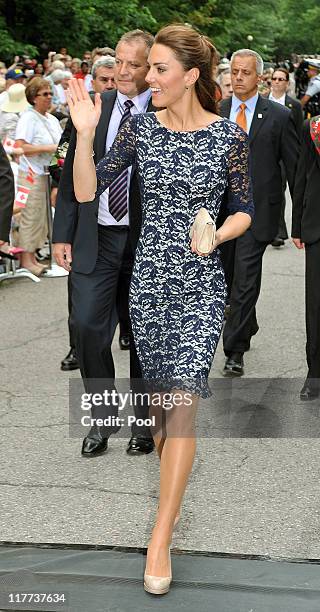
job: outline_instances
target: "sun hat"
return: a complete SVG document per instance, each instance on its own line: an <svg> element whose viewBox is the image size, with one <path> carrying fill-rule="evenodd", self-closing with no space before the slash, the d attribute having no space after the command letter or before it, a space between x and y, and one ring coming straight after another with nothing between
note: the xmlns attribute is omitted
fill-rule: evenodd
<svg viewBox="0 0 320 612"><path fill-rule="evenodd" d="M1 110L4 112L20 112L26 109L29 105L25 93L25 86L22 84L14 84L9 87L7 91L8 97L7 101L4 103Z"/></svg>

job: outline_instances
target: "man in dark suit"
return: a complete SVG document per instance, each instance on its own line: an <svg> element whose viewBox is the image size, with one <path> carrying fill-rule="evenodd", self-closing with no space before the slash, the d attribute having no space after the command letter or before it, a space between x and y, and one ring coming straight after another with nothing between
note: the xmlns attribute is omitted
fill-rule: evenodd
<svg viewBox="0 0 320 612"><path fill-rule="evenodd" d="M320 232L319 198L320 190L320 116L304 122L303 128L301 153L299 160L293 197L292 224L292 235L293 241L297 248L301 249L305 248L306 266L305 270L306 332L307 337L306 352L308 371L307 377L299 396L303 400L311 400L319 395L320 373ZM311 130L317 134L314 143L311 137Z"/></svg>
<svg viewBox="0 0 320 612"><path fill-rule="evenodd" d="M15 192L14 187L14 179L10 164L6 153L1 143L0 146L0 249L3 244L9 241L9 237Z"/></svg>
<svg viewBox="0 0 320 612"><path fill-rule="evenodd" d="M300 101L289 96L287 92L289 84L289 71L281 67L275 69L271 78L272 83L271 87L271 91L269 95L269 99L285 106L291 111L293 119L299 139L301 140L303 120L303 113ZM282 166L283 176L283 197L278 232L271 244L277 248L283 246L285 241L288 237L288 234L285 219L285 209L286 201L285 197L286 183L286 177L284 168Z"/></svg>
<svg viewBox="0 0 320 612"><path fill-rule="evenodd" d="M129 289L131 274L120 273L117 294L117 309L119 320L120 333L119 334L119 344L121 350L130 350L130 327L128 307L128 301ZM114 78L115 57L110 56L99 58L92 68L92 91L89 93L94 97L95 92L101 94L107 91L116 89ZM71 294L71 276L70 274L68 279L69 335L69 349L68 354L61 360L61 371L71 371L79 368L79 362L76 354L75 343L70 314L72 305ZM58 149L64 145L69 145L70 138L73 126L70 116L59 141ZM62 169L58 165L54 166L50 165L50 170L57 192ZM124 259L124 270L131 270L133 263L133 256L132 249L128 249L129 266Z"/></svg>
<svg viewBox="0 0 320 612"><path fill-rule="evenodd" d="M114 389L115 370L111 349L111 344L117 322L116 307L116 294L119 275L127 256L128 249L134 251L139 237L141 222L141 208L138 182L134 166L127 171L99 198L88 204L78 204L75 198L73 186L73 161L76 142L76 134L73 128L58 192L53 234L54 254L57 263L71 271L72 299L72 324L75 334L76 349L86 393L104 393L105 388L111 393ZM144 112L150 109L150 91L145 80L148 70L147 58L154 39L150 34L137 30L123 35L116 48L115 78L117 90L102 94L102 113L96 132L94 144L94 156L97 163L112 145L120 125L133 114ZM108 419L111 424L100 426L96 421L83 442L82 455L91 457L104 452L107 448L110 435L118 430L118 405L111 404L92 407L92 419ZM132 454L147 453L153 451L154 445L149 427L134 423L127 451ZM131 387L134 392L143 392L140 367L133 342L130 342L130 377L133 381ZM136 417L143 420L148 417L148 406L142 402L134 407Z"/></svg>
<svg viewBox="0 0 320 612"><path fill-rule="evenodd" d="M221 114L238 123L249 135L251 159L251 171L255 209L255 217L249 230L232 244L221 245L222 257L225 263L226 278L230 294L230 312L223 333L224 349L227 358L224 370L225 376L241 376L243 372L243 355L250 347L251 337L259 330L255 310L260 291L263 253L277 233L282 200L282 187L281 164L283 161L291 193L293 189L296 166L299 152L299 141L290 111L284 107L260 96L258 92L258 84L263 72L263 60L255 51L245 49L233 53L231 64L232 84L234 93L231 99L222 101L221 106Z"/></svg>

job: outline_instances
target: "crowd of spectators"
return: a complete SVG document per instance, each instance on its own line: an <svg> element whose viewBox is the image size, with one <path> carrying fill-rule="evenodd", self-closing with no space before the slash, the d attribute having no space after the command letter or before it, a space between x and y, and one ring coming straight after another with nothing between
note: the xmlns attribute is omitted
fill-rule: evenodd
<svg viewBox="0 0 320 612"><path fill-rule="evenodd" d="M46 268L37 261L38 255L47 239L46 209L45 204L47 176L44 169L50 164L50 158L55 154L60 157L58 146L61 135L67 124L69 116L66 93L70 78L82 79L87 91L99 93L115 88L114 74L115 50L109 47L96 47L92 51L86 50L81 57L72 57L64 46L58 52L50 51L42 61L26 56L15 56L13 62L8 65L0 60L0 139L9 158L15 179L16 190L22 186L29 190L27 209L15 208L13 222L12 243L24 250L21 256L22 264L35 274L40 275ZM294 97L302 98L305 116L310 116L310 107L314 116L320 96L320 77L320 61L315 57L308 59L296 57L296 63L288 62L282 64L282 68L288 69L282 89ZM229 57L222 57L216 69L216 80L220 87L219 95L222 100L232 96L231 71ZM273 72L278 69L276 64L266 63L259 87L259 93L266 97L277 96L277 87L273 87ZM51 183L51 200L54 207L57 190L57 181ZM68 129L59 145L63 145L68 138ZM57 180L59 173L50 172ZM63 148L61 157L65 156L66 148ZM33 182L29 181L31 172ZM307 92L313 93L308 98Z"/></svg>
<svg viewBox="0 0 320 612"><path fill-rule="evenodd" d="M46 203L48 176L47 169L52 161L52 156L56 154L60 139L69 117L66 92L70 78L83 79L86 89L90 92L101 93L106 90L115 88L114 77L115 51L109 47L98 47L90 51L85 51L82 58L72 57L68 54L66 48L61 48L59 53L49 52L48 57L41 62L26 56L16 56L12 64L7 66L0 60L0 139L9 158L14 177L17 202L14 206L10 244L2 245L1 249L4 254L11 246L19 247L21 264L25 268L37 276L41 275L47 267L41 263L41 251L48 240L47 209ZM54 206L57 189L57 180L50 180L51 204ZM21 188L24 195L27 193L27 207L18 201Z"/></svg>

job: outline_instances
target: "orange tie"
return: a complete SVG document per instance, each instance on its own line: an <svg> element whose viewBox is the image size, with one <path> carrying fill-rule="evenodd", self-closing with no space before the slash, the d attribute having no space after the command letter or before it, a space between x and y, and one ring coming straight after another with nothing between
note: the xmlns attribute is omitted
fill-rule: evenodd
<svg viewBox="0 0 320 612"><path fill-rule="evenodd" d="M240 105L240 109L237 115L236 119L236 123L245 131L247 131L247 121L245 112L246 106L247 105L243 103Z"/></svg>

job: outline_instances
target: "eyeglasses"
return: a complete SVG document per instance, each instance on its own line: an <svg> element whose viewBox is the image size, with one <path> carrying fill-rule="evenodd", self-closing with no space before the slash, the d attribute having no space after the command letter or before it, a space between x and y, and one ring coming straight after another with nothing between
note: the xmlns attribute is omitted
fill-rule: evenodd
<svg viewBox="0 0 320 612"><path fill-rule="evenodd" d="M272 81L278 81L280 82L287 81L287 79L283 77L272 77Z"/></svg>
<svg viewBox="0 0 320 612"><path fill-rule="evenodd" d="M52 93L48 91L47 92L39 93L41 94L36 94L35 98L36 97L47 97L52 96Z"/></svg>

